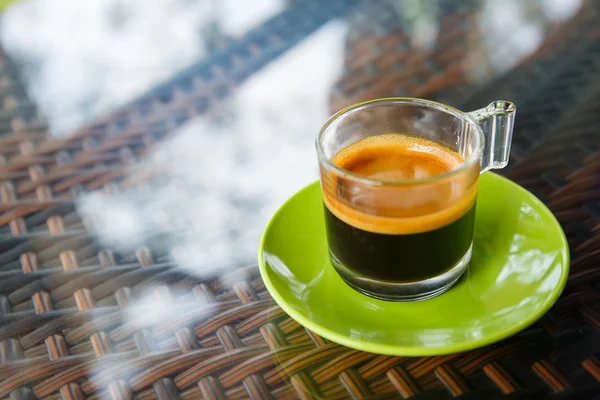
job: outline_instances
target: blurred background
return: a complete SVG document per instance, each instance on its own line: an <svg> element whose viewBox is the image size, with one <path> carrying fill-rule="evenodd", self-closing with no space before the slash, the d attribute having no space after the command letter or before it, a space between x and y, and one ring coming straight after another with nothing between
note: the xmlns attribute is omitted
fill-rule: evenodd
<svg viewBox="0 0 600 400"><path fill-rule="evenodd" d="M278 205L299 188L317 178L313 141L320 127L330 114L354 102L385 96L433 97L457 105L472 91L509 70L535 51L556 25L572 18L581 6L582 0L475 1L461 2L406 0L383 0L376 3L337 0L331 2L280 0L151 0L25 0L14 3L3 12L0 33L2 48L14 63L25 92L15 105L47 127L47 135L65 139L88 127L100 126L104 118L131 118L132 109L136 119L127 123L150 126L171 118L179 118L164 141L148 149L127 168L127 176L152 175L152 195L99 193L80 196L77 201L87 221L108 245L134 248L146 240L147 233L163 232L180 231L174 242L189 250L178 254L198 269L252 262L261 230ZM105 128L105 136L128 128L117 123ZM464 92L443 94L443 89L459 85Z"/></svg>
<svg viewBox="0 0 600 400"><path fill-rule="evenodd" d="M600 107L600 1L592 0L0 0L0 395L17 399L48 398L214 398L298 398L306 381L317 398L396 398L402 390L434 391L431 398L447 398L469 392L477 399L521 391L523 398L591 397L600 376L597 333L600 319L598 273L600 217L599 155ZM353 103L387 96L426 97L470 112L498 99L512 100L518 108L509 167L501 172L531 191L550 207L563 226L572 250L572 274L559 304L534 327L496 347L446 358L403 360L359 353L328 343L291 320L270 298L255 265L259 238L269 218L286 199L319 176L313 141L329 115ZM284 361L294 374L289 380L279 369Z"/></svg>

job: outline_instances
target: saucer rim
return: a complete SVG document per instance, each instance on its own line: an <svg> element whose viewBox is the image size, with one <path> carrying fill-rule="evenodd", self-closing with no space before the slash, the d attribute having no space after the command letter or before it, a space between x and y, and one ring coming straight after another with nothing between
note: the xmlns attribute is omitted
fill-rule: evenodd
<svg viewBox="0 0 600 400"><path fill-rule="evenodd" d="M335 343L358 350L377 354L397 356L436 356L468 351L492 344L515 335L533 324L546 314L559 298L565 288L570 270L570 251L567 239L560 223L552 211L535 195L523 187L507 178L492 172L486 172L488 179L497 180L500 184L505 185L512 191L519 191L527 196L551 217L552 225L557 229L561 244L560 251L562 255L561 270L561 275L556 287L537 311L521 321L504 330L480 339L433 347L394 345L369 342L358 339L349 338L309 319L298 312L283 298L269 277L264 256L264 250L267 238L275 221L296 197L320 184L318 180L311 183L298 190L281 205L268 221L261 237L258 249L258 258L259 272L267 290L277 305L289 316L305 328Z"/></svg>

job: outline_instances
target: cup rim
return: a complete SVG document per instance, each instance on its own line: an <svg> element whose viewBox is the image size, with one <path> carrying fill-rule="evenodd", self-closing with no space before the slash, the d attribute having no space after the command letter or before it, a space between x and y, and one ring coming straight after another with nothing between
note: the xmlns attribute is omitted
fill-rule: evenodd
<svg viewBox="0 0 600 400"><path fill-rule="evenodd" d="M468 114L450 106L437 102L425 99L405 97L391 97L370 100L351 105L337 112L328 119L321 129L315 143L317 151L319 162L343 177L360 183L377 186L398 185L413 185L437 182L457 174L473 166L473 164L481 162L481 158L485 144L485 137L482 129L478 122ZM424 105L445 112L463 120L469 124L477 133L479 137L479 145L465 161L455 168L432 177L408 180L381 180L366 178L343 168L336 166L325 154L322 144L322 139L328 130L333 124L354 113L366 109L395 103L410 103Z"/></svg>

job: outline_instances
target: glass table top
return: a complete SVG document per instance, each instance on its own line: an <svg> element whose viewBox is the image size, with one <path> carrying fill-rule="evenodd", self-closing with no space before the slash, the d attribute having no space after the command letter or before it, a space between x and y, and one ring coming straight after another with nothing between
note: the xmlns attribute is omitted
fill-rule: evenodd
<svg viewBox="0 0 600 400"><path fill-rule="evenodd" d="M402 393L404 370L426 391L454 382L432 365L403 364L384 357L358 355L307 332L274 305L256 273L256 249L266 222L285 200L319 176L313 139L329 116L347 105L374 98L396 96L429 98L469 111L501 98L525 105L513 151L515 171L543 201L552 196L540 182L518 169L547 130L536 124L535 115L563 116L543 102L551 93L568 103L593 86L593 63L584 61L598 39L598 7L586 0L429 1L289 0L175 0L131 1L21 0L7 6L0 18L0 234L2 238L0 300L0 393L21 398L78 398L107 395L116 398L198 398L214 390L231 398L296 398L302 390L317 398L377 398ZM339 357L357 357L351 371L337 371L331 362ZM137 360L153 374L127 363L101 364L107 354L111 360ZM561 89L557 83L563 77L587 77ZM205 360L217 361L227 359L225 368L204 366ZM570 245L583 246L589 238L574 235ZM165 364L176 356L179 367L171 374ZM73 379L60 374L62 365L75 374ZM260 358L263 353L275 355L269 363ZM249 361L266 363L263 368L251 367ZM495 385L503 390L512 390L509 383ZM312 382L314 391L299 383ZM489 375L498 372L490 362Z"/></svg>
<svg viewBox="0 0 600 400"><path fill-rule="evenodd" d="M258 237L266 221L275 208L298 189L318 177L313 141L320 127L331 113L352 103L378 97L401 96L433 98L458 106L479 88L506 73L536 51L560 24L575 17L582 1L477 2L417 1L382 1L377 5L338 0L323 8L315 1L262 0L249 6L239 1L154 1L150 8L145 1L80 2L73 0L53 1L21 1L8 8L2 17L1 44L19 76L26 96L5 96L5 102L14 97L18 107L46 123L51 137L68 138L97 121L133 110L137 124L151 126L172 117L179 118L166 141L158 143L136 159L130 170L147 170L162 178L143 199L92 194L79 197L79 203L106 241L122 245L177 221L191 225L190 245L206 265L226 265L253 261ZM459 93L443 93L457 88Z"/></svg>

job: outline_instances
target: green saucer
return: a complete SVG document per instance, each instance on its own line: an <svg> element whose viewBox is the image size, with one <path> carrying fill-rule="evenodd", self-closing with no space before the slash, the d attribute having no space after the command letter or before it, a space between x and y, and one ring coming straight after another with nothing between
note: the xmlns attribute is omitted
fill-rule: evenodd
<svg viewBox="0 0 600 400"><path fill-rule="evenodd" d="M473 256L469 269L457 284L446 293L432 299L410 303L385 302L365 296L348 287L336 273L329 263L320 188L316 182L299 191L278 210L264 232L258 255L261 275L269 292L282 309L303 326L326 338L343 345L369 352L393 355L414 356L437 355L464 351L492 343L517 333L540 318L558 298L566 282L569 269L569 251L565 236L557 220L541 201L520 186L495 174L487 173L481 176L476 221Z"/></svg>

